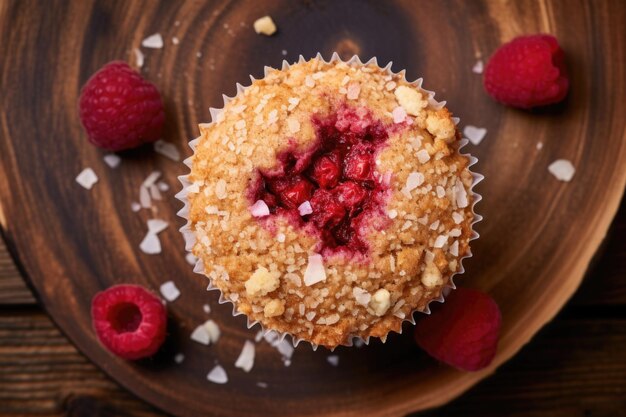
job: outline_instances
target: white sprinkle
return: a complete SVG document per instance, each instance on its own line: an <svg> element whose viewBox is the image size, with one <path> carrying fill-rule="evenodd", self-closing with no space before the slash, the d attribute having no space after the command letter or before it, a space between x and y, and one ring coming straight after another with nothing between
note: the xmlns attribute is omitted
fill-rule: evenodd
<svg viewBox="0 0 626 417"><path fill-rule="evenodd" d="M143 182L142 185L143 187L148 188L156 182L161 175L161 171L155 170L150 173Z"/></svg>
<svg viewBox="0 0 626 417"><path fill-rule="evenodd" d="M253 217L264 217L269 215L270 213L269 207L267 205L263 200L258 200L251 206L250 207L250 211Z"/></svg>
<svg viewBox="0 0 626 417"><path fill-rule="evenodd" d="M286 237L285 234L281 233L277 234L277 241L281 243L285 242Z"/></svg>
<svg viewBox="0 0 626 417"><path fill-rule="evenodd" d="M239 356L235 363L235 367L239 368L245 371L245 372L249 372L252 368L254 364L255 354L255 345L250 341L246 340Z"/></svg>
<svg viewBox="0 0 626 417"><path fill-rule="evenodd" d="M269 385L265 382L260 381L256 383L257 386L261 388L267 388L268 386Z"/></svg>
<svg viewBox="0 0 626 417"><path fill-rule="evenodd" d="M184 354L180 353L179 353L174 356L174 361L176 364L180 364L184 361L185 357Z"/></svg>
<svg viewBox="0 0 626 417"><path fill-rule="evenodd" d="M304 274L304 282L306 286L310 286L322 281L326 281L326 275L324 267L323 260L322 256L318 254L313 254L308 257L308 264Z"/></svg>
<svg viewBox="0 0 626 417"><path fill-rule="evenodd" d="M207 378L209 381L218 384L224 384L228 382L228 377L226 372L223 367L219 366L221 365L217 365L208 373Z"/></svg>
<svg viewBox="0 0 626 417"><path fill-rule="evenodd" d="M173 144L160 139L155 142L153 146L155 151L156 152L174 161L180 161L180 153L177 147Z"/></svg>
<svg viewBox="0 0 626 417"><path fill-rule="evenodd" d="M159 49L163 47L163 41L162 37L159 32L144 39L141 44L143 47L155 49Z"/></svg>
<svg viewBox="0 0 626 417"><path fill-rule="evenodd" d="M211 320L207 320L203 325L209 337L210 342L212 343L216 343L219 339L221 335L221 332L219 327L215 321Z"/></svg>
<svg viewBox="0 0 626 417"><path fill-rule="evenodd" d="M337 355L329 355L327 358L328 363L335 367L337 367L339 364L339 356Z"/></svg>
<svg viewBox="0 0 626 417"><path fill-rule="evenodd" d="M94 184L98 182L98 178L94 171L90 168L85 168L76 178L76 182L83 187L88 190L92 188Z"/></svg>
<svg viewBox="0 0 626 417"><path fill-rule="evenodd" d="M171 302L175 300L180 296L180 292L173 281L167 281L160 286L160 291L162 295L167 301Z"/></svg>
<svg viewBox="0 0 626 417"><path fill-rule="evenodd" d="M558 180L568 182L572 179L575 173L575 169L572 163L568 160L562 159L558 159L551 164L548 168L549 172L557 178Z"/></svg>
<svg viewBox="0 0 626 417"><path fill-rule="evenodd" d="M172 36L172 42L174 45L178 45L180 41L178 37L174 36L173 38Z"/></svg>
<svg viewBox="0 0 626 417"><path fill-rule="evenodd" d="M355 299L357 303L361 305L366 306L368 305L371 299L371 294L365 290L359 287L354 287L352 292Z"/></svg>
<svg viewBox="0 0 626 417"><path fill-rule="evenodd" d="M157 235L150 232L148 232L140 244L139 247L141 251L147 254L157 254L161 253L161 244L159 239Z"/></svg>
<svg viewBox="0 0 626 417"><path fill-rule="evenodd" d="M398 214L397 210L393 209L391 210L389 210L388 215L389 218L392 219L396 218Z"/></svg>
<svg viewBox="0 0 626 417"><path fill-rule="evenodd" d="M468 204L467 193L463 184L460 180L457 180L454 187L455 197L456 203L459 208L464 208L468 206Z"/></svg>
<svg viewBox="0 0 626 417"><path fill-rule="evenodd" d="M454 256L458 256L458 253L459 245L458 241L455 241L450 245L449 250L450 254Z"/></svg>
<svg viewBox="0 0 626 417"><path fill-rule="evenodd" d="M136 62L137 67L141 68L144 64L144 54L137 48L136 48L132 51L134 51Z"/></svg>
<svg viewBox="0 0 626 417"><path fill-rule="evenodd" d="M141 205L140 204L136 202L132 202L131 205L131 209L133 212L137 212L141 209Z"/></svg>
<svg viewBox="0 0 626 417"><path fill-rule="evenodd" d="M482 60L478 60L474 65L472 68L472 72L476 74L482 74L484 69L484 65Z"/></svg>
<svg viewBox="0 0 626 417"><path fill-rule="evenodd" d="M430 156L427 150L423 149L416 153L418 160L422 165L430 160Z"/></svg>
<svg viewBox="0 0 626 417"><path fill-rule="evenodd" d="M361 89L360 84L354 82L347 85L347 94L346 96L348 100L355 100L358 98Z"/></svg>
<svg viewBox="0 0 626 417"><path fill-rule="evenodd" d="M191 340L204 345L209 345L211 340L206 328L204 325L199 325L201 326L197 326L190 336Z"/></svg>
<svg viewBox="0 0 626 417"><path fill-rule="evenodd" d="M167 228L169 224L165 221L160 219L149 219L147 221L148 233L157 234L161 232Z"/></svg>
<svg viewBox="0 0 626 417"><path fill-rule="evenodd" d="M433 247L436 248L441 248L444 246L448 239L448 237L444 235L439 235L435 240Z"/></svg>
<svg viewBox="0 0 626 417"><path fill-rule="evenodd" d="M543 144L542 142L538 142L536 145L536 149L539 150L541 150L543 148Z"/></svg>
<svg viewBox="0 0 626 417"><path fill-rule="evenodd" d="M154 184L149 187L149 191L152 199L155 200L159 201L162 200L162 196L157 185L154 185Z"/></svg>
<svg viewBox="0 0 626 417"><path fill-rule="evenodd" d="M399 106L395 108L394 108L392 112L393 121L397 124L405 121L407 114L404 108L400 106Z"/></svg>
<svg viewBox="0 0 626 417"><path fill-rule="evenodd" d="M103 158L104 162L111 168L115 168L119 166L121 162L121 158L118 155L114 154L105 154Z"/></svg>
<svg viewBox="0 0 626 417"><path fill-rule="evenodd" d="M226 186L226 182L222 179L219 179L215 187L215 193L218 199L222 200L226 198L227 196Z"/></svg>
<svg viewBox="0 0 626 417"><path fill-rule="evenodd" d="M475 145L479 145L482 141L487 133L487 129L474 126L470 125L466 125L463 131L464 136L468 138L471 143Z"/></svg>
<svg viewBox="0 0 626 417"><path fill-rule="evenodd" d="M302 216L308 215L312 213L313 213L312 207L309 201L304 201L298 208L299 214Z"/></svg>

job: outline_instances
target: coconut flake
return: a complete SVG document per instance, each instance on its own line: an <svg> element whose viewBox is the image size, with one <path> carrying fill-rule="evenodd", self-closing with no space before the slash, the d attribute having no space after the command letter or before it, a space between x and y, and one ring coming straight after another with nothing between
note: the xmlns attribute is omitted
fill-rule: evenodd
<svg viewBox="0 0 626 417"><path fill-rule="evenodd" d="M367 306L369 303L371 299L371 294L365 290L359 287L354 287L352 292L355 299L357 303L363 306Z"/></svg>
<svg viewBox="0 0 626 417"><path fill-rule="evenodd" d="M310 286L322 281L326 281L326 275L324 267L323 260L322 256L318 254L313 254L308 257L308 264L304 274L304 282L306 286Z"/></svg>
<svg viewBox="0 0 626 417"><path fill-rule="evenodd" d="M155 141L153 146L155 151L156 152L174 161L180 161L180 153L177 147L172 143L167 142L161 139Z"/></svg>
<svg viewBox="0 0 626 417"><path fill-rule="evenodd" d="M394 108L392 112L393 121L397 124L401 123L405 121L407 115L406 110L401 106L397 106L399 107Z"/></svg>
<svg viewBox="0 0 626 417"><path fill-rule="evenodd" d="M450 245L449 250L450 254L454 256L458 256L458 253L459 245L458 241L455 241Z"/></svg>
<svg viewBox="0 0 626 417"><path fill-rule="evenodd" d="M149 192L151 196L152 199L155 200L159 201L162 200L162 196L160 191L158 187L154 184L149 187Z"/></svg>
<svg viewBox="0 0 626 417"><path fill-rule="evenodd" d="M456 203L459 208L464 208L468 206L468 204L467 193L463 184L459 179L455 184L454 189Z"/></svg>
<svg viewBox="0 0 626 417"><path fill-rule="evenodd" d="M430 156L427 150L423 149L416 153L418 160L422 165L430 160Z"/></svg>
<svg viewBox="0 0 626 417"><path fill-rule="evenodd" d="M163 47L164 43L163 44L163 39L159 32L154 34L144 39L141 44L143 47L155 49L159 49Z"/></svg>
<svg viewBox="0 0 626 417"><path fill-rule="evenodd" d="M121 162L121 158L118 155L110 153L112 154L107 154L103 156L103 159L106 164L111 168L115 168L119 166Z"/></svg>
<svg viewBox="0 0 626 417"><path fill-rule="evenodd" d="M402 191L407 197L411 198L411 191L420 186L424 182L425 178L423 174L418 172L411 172L408 176L405 187Z"/></svg>
<svg viewBox="0 0 626 417"><path fill-rule="evenodd" d="M336 367L339 365L339 356L337 355L331 355L327 356L327 362L333 366Z"/></svg>
<svg viewBox="0 0 626 417"><path fill-rule="evenodd" d="M285 242L286 237L284 233L281 233L277 234L276 238L279 243L281 243Z"/></svg>
<svg viewBox="0 0 626 417"><path fill-rule="evenodd" d="M190 265L195 266L196 263L198 258L192 253L187 253L185 256L186 262Z"/></svg>
<svg viewBox="0 0 626 417"><path fill-rule="evenodd" d="M246 340L239 356L235 363L235 367L239 368L245 371L245 372L249 372L252 368L254 364L255 354L255 345L250 341Z"/></svg>
<svg viewBox="0 0 626 417"><path fill-rule="evenodd" d="M396 218L398 214L397 210L393 209L391 210L389 210L388 213L387 212L389 218L392 219Z"/></svg>
<svg viewBox="0 0 626 417"><path fill-rule="evenodd" d="M85 168L75 179L77 183L86 189L91 189L96 182L97 184L98 178L94 171L90 168Z"/></svg>
<svg viewBox="0 0 626 417"><path fill-rule="evenodd" d="M265 388L264 389L268 387L268 384L265 382L260 381L256 383L257 386L261 388Z"/></svg>
<svg viewBox="0 0 626 417"><path fill-rule="evenodd" d="M487 133L487 129L474 126L470 125L466 125L463 130L463 135L468 138L471 143L475 145L479 145L482 141Z"/></svg>
<svg viewBox="0 0 626 417"><path fill-rule="evenodd" d="M445 235L439 235L435 240L435 241L433 245L434 248L442 248L446 243L448 239L449 238Z"/></svg>
<svg viewBox="0 0 626 417"><path fill-rule="evenodd" d="M172 44L177 45L181 42L180 41L178 37L174 36L171 40L172 40Z"/></svg>
<svg viewBox="0 0 626 417"><path fill-rule="evenodd" d="M472 68L472 72L476 74L482 74L484 69L484 64L482 60L477 60L477 61Z"/></svg>
<svg viewBox="0 0 626 417"><path fill-rule="evenodd" d="M140 250L146 254L157 254L161 253L161 244L159 239L157 235L153 233L148 232L142 241L139 246Z"/></svg>
<svg viewBox="0 0 626 417"><path fill-rule="evenodd" d="M207 378L209 381L218 384L224 384L228 382L228 377L226 372L222 366L218 365L217 365L208 373Z"/></svg>
<svg viewBox="0 0 626 417"><path fill-rule="evenodd" d="M575 173L575 168L572 163L568 160L562 159L558 159L549 165L548 169L550 173L556 177L559 181L569 182L573 177Z"/></svg>
<svg viewBox="0 0 626 417"><path fill-rule="evenodd" d="M144 180L142 184L143 187L148 188L152 185L156 183L156 182L162 174L160 171L156 170L150 173Z"/></svg>
<svg viewBox="0 0 626 417"><path fill-rule="evenodd" d="M312 207L309 201L304 201L298 208L299 214L302 216L308 215L312 213L313 212Z"/></svg>
<svg viewBox="0 0 626 417"><path fill-rule="evenodd" d="M218 199L222 200L226 198L227 196L226 186L226 182L222 179L219 179L215 187L215 193Z"/></svg>
<svg viewBox="0 0 626 417"><path fill-rule="evenodd" d="M200 325L195 328L190 337L191 339L192 340L198 343L205 345L209 345L211 340L208 332L206 327L204 325Z"/></svg>
<svg viewBox="0 0 626 417"><path fill-rule="evenodd" d="M365 342L360 338L356 338L353 343L356 348L360 348L364 346L365 344Z"/></svg>
<svg viewBox="0 0 626 417"><path fill-rule="evenodd" d="M275 347L278 351L283 357L283 360L288 360L292 358L294 352L294 348L292 344L288 341L284 339L276 344L275 343Z"/></svg>
<svg viewBox="0 0 626 417"><path fill-rule="evenodd" d="M153 234L157 234L161 232L167 228L169 224L169 223L163 220L159 219L149 219L147 222L148 232Z"/></svg>
<svg viewBox="0 0 626 417"><path fill-rule="evenodd" d="M542 142L538 142L536 145L536 149L539 150L541 150L543 148L543 144Z"/></svg>
<svg viewBox="0 0 626 417"><path fill-rule="evenodd" d="M174 361L176 364L180 364L184 361L185 357L184 354L180 353L179 353L174 356Z"/></svg>
<svg viewBox="0 0 626 417"><path fill-rule="evenodd" d="M136 202L132 202L131 205L131 209L133 212L137 212L141 209L141 205L140 204Z"/></svg>
<svg viewBox="0 0 626 417"><path fill-rule="evenodd" d="M136 48L132 51L134 51L136 62L137 67L140 68L144 65L144 55L141 51L140 49Z"/></svg>
<svg viewBox="0 0 626 417"><path fill-rule="evenodd" d="M360 84L356 83L349 83L347 87L347 93L346 95L347 99L352 100L356 100L358 97L360 93L361 89Z"/></svg>
<svg viewBox="0 0 626 417"><path fill-rule="evenodd" d="M150 208L151 206L151 197L148 188L141 186L139 192L139 200L141 207L146 208Z"/></svg>
<svg viewBox="0 0 626 417"><path fill-rule="evenodd" d="M452 215L453 220L455 224L460 224L463 220L463 215L457 212L453 212Z"/></svg>
<svg viewBox="0 0 626 417"><path fill-rule="evenodd" d="M212 343L216 343L219 339L221 335L221 332L219 327L215 321L211 320L207 320L203 325L209 337L210 342Z"/></svg>
<svg viewBox="0 0 626 417"><path fill-rule="evenodd" d="M436 194L438 198L441 198L445 197L446 193L445 189L441 186L438 185L436 188Z"/></svg>
<svg viewBox="0 0 626 417"><path fill-rule="evenodd" d="M167 281L160 286L160 292L165 299L169 302L176 300L180 296L180 292L179 290L173 281Z"/></svg>
<svg viewBox="0 0 626 417"><path fill-rule="evenodd" d="M170 188L168 184L163 181L161 181L157 183L157 185L158 189L162 192L165 192L169 190Z"/></svg>
<svg viewBox="0 0 626 417"><path fill-rule="evenodd" d="M264 217L269 215L270 213L269 207L267 205L263 200L258 200L251 206L250 207L250 211L253 217Z"/></svg>

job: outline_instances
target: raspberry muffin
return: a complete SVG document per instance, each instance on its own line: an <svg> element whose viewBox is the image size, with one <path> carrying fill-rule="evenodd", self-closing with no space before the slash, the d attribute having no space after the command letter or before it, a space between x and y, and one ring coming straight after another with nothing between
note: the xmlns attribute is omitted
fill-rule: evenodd
<svg viewBox="0 0 626 417"><path fill-rule="evenodd" d="M198 270L206 274L225 299L233 302L236 312L247 315L250 323L261 323L265 329L292 335L296 343L301 340L331 348L351 344L353 337L385 339L390 331L400 332L403 320L412 320L413 311L427 311L429 301L441 298L443 288L451 283L452 275L462 271L461 259L470 255L469 242L473 236L473 182L469 157L459 154L460 137L450 112L417 83L407 83L403 73L395 74L372 63L334 59L327 63L319 57L276 70L268 69L265 77L240 90L213 118L213 122L200 125L201 136L191 144L195 152L188 162L192 172L182 180L185 188L180 194L186 205L181 214L189 221L183 229L189 248L198 259Z"/></svg>

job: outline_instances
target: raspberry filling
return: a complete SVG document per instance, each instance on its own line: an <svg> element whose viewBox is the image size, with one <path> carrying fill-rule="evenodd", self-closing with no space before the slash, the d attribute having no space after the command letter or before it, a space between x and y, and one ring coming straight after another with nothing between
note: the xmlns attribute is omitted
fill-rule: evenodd
<svg viewBox="0 0 626 417"><path fill-rule="evenodd" d="M269 208L271 215L283 215L294 221L297 225L318 236L321 241L320 253L342 251L351 254L366 254L368 249L365 234L368 227L383 228L380 218L389 186L375 168L375 156L388 140L388 129L379 121L374 119L366 108L352 108L344 105L335 113L323 117L316 115L311 118L318 138L311 148L303 151L287 150L278 155L276 167L270 171L259 171L259 179L252 187L250 198L255 201L263 200Z"/></svg>

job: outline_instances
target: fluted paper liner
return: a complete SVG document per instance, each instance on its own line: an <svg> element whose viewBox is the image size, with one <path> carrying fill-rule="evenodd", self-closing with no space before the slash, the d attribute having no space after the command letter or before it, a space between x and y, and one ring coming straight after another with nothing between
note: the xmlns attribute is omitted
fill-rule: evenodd
<svg viewBox="0 0 626 417"><path fill-rule="evenodd" d="M189 180L189 175L178 176L183 188L176 196L185 205L177 214L188 222L180 229L185 241L185 249L191 252L196 242L194 232L190 229L188 193L187 189L191 184ZM474 187L484 179L483 175L471 171L471 167L477 162L477 158L468 153L464 154L459 151L468 143L468 139L461 139L458 152L469 159L468 168L474 179L469 190L472 194L472 210L474 218L471 224L472 228L472 234L469 240L472 241L478 238L479 234L473 229L473 225L482 220L482 216L475 213L474 207L483 197L474 191ZM433 302L444 302L444 296L456 288L453 277L464 273L463 260L472 256L471 246L468 253L459 259L459 270L451 275L449 282L442 289L442 293L440 297L429 301L424 310L414 309L402 322L407 321L414 325L415 321L414 314L418 312L426 314L430 314L429 304ZM395 73L391 71L392 61L384 67L380 67L375 57L364 63L356 55L347 61L342 61L336 51L328 61L324 60L319 52L315 58L327 63L340 62L355 66L374 64L391 75L401 75L406 82L405 70ZM278 333L280 342L290 335L294 348L302 341L308 342L315 351L318 345L288 333L265 328L262 323L256 320L252 321L247 316L247 327L251 328L258 323L264 336L271 332ZM219 109L210 107L211 125L226 105L248 87L237 83L237 91L234 97L223 96L224 106ZM446 101L438 102L434 99L435 93L422 88L423 78L408 83L419 88L429 94L429 102L435 109L445 107ZM236 316L245 314L236 310L236 303L224 297L220 290L210 282L206 291L216 290L220 291L219 304L231 303L233 307L232 315ZM206 276L202 259L198 258L192 271ZM369 344L370 337L364 339L356 335L348 336L348 342L345 346L353 346L355 339L361 339L365 344ZM194 153L199 137L188 143ZM286 70L291 66L287 61L283 60L281 70ZM183 161L191 169L191 156ZM265 66L264 71L264 76L273 68ZM307 62L301 54L297 63ZM458 125L459 119L453 118L454 122ZM387 334L381 340L386 343ZM255 81L254 77L250 76L251 82ZM398 333L402 333L402 328Z"/></svg>

